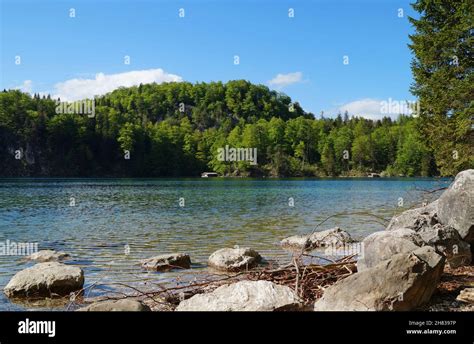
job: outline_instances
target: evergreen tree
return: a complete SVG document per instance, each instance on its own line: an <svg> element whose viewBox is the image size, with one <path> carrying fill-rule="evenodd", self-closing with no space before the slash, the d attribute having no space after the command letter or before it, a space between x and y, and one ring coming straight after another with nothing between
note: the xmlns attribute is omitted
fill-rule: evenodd
<svg viewBox="0 0 474 344"><path fill-rule="evenodd" d="M412 86L412 93L419 98L421 112L419 130L425 135L436 158L436 162L442 175L454 175L461 170L474 167L474 146L472 126L472 117L474 113L474 77L473 73L474 63L473 49L474 45L474 2L470 0L418 0L411 6L420 13L420 18L409 18L415 29L415 34L409 36L412 42L409 46L413 52L412 70L415 82Z"/></svg>

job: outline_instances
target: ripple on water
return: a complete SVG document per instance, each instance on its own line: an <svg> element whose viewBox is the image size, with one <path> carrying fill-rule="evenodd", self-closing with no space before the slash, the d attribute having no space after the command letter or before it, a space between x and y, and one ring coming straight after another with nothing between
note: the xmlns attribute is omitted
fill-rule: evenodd
<svg viewBox="0 0 474 344"><path fill-rule="evenodd" d="M386 179L264 180L189 179L177 180L102 180L98 179L18 180L0 179L0 241L37 242L40 249L62 250L73 255L66 263L81 266L85 272L87 287L96 286L89 291L92 297L115 291L129 291L123 284L134 285L143 288L152 288L190 281L207 275L206 261L212 252L223 247L250 246L258 251L269 261L287 261L291 255L279 247L279 241L288 235L309 233L315 228L326 229L337 225L359 238L384 227L375 217L361 214L370 213L378 217L389 218L398 210L398 197L403 197L406 206L420 199L421 193L414 189L435 189L450 182L427 179ZM191 255L194 269L162 273L142 271L139 263L141 259L164 253L185 252ZM0 256L0 287L4 287L15 273L32 264L21 257ZM43 309L64 309L64 306L51 302L29 304L9 301L0 293L0 310ZM361 213L357 216L345 215L327 219L337 213ZM180 207L178 201L182 196L185 200L185 207ZM70 197L75 199L76 206L70 207ZM289 207L288 200L294 198L294 207Z"/></svg>

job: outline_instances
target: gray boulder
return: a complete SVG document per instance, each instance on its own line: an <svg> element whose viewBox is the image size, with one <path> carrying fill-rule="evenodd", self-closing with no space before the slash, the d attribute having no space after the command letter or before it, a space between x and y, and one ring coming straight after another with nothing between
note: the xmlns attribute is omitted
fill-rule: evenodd
<svg viewBox="0 0 474 344"><path fill-rule="evenodd" d="M460 172L456 177L454 181L450 186L440 197L438 201L438 213L439 221L443 224L455 228L459 233L462 239L470 243L474 243L474 169L471 169Z"/></svg>
<svg viewBox="0 0 474 344"><path fill-rule="evenodd" d="M439 282L444 266L445 258L435 252L432 247L424 246L412 252L396 254L391 258L371 268L354 274L340 281L326 289L321 299L315 302L314 311L406 311L414 309L429 301Z"/></svg>
<svg viewBox="0 0 474 344"><path fill-rule="evenodd" d="M354 241L348 232L345 231L338 227L335 227L330 229L322 231L316 232L306 235L297 235L286 238L281 241L281 246L289 248L295 248L305 250L309 250L321 247L331 247L335 248L343 246L346 244L354 242Z"/></svg>
<svg viewBox="0 0 474 344"><path fill-rule="evenodd" d="M432 227L426 227L418 232L416 232L408 228L400 228L393 230L376 232L365 238L362 242L362 248L360 257L357 263L358 271L362 271L366 269L374 266L385 260L390 259L394 254L414 251L419 247L428 245L434 248L436 252L446 257L450 267L455 268L460 266L469 265L471 261L471 254L470 245L462 240L456 230L450 227L437 224Z"/></svg>
<svg viewBox="0 0 474 344"><path fill-rule="evenodd" d="M29 268L23 270L14 275L4 289L5 294L9 297L48 297L56 295L62 296L67 295L71 292L82 289L84 282L84 275L82 270L78 267L63 264L56 262L47 262L43 263L39 263Z"/></svg>
<svg viewBox="0 0 474 344"><path fill-rule="evenodd" d="M296 308L298 304L298 299L289 287L283 286L267 281L242 281L222 286L209 293L195 295L188 299L181 301L175 311L273 311L290 310Z"/></svg>
<svg viewBox="0 0 474 344"><path fill-rule="evenodd" d="M227 271L239 271L248 269L252 268L256 266L261 262L262 258L259 253L254 250L250 248L241 248L237 247L235 248L225 248L218 250L211 255L208 260L208 265L213 268L220 270Z"/></svg>
<svg viewBox="0 0 474 344"><path fill-rule="evenodd" d="M427 228L420 231L418 233L425 243L435 248L437 252L445 256L450 267L455 268L471 264L471 249L469 244L462 240L457 230L448 226L444 226L440 224L436 224L431 228Z"/></svg>
<svg viewBox="0 0 474 344"><path fill-rule="evenodd" d="M29 260L40 262L45 262L58 261L66 259L70 257L70 255L66 253L61 251L47 250L41 250L39 251L34 253L27 257L28 261Z"/></svg>
<svg viewBox="0 0 474 344"><path fill-rule="evenodd" d="M190 268L191 264L191 260L189 255L180 253L175 253L171 254L166 254L153 257L146 259L141 261L141 267L148 270L157 271L165 271L177 268L185 269Z"/></svg>
<svg viewBox="0 0 474 344"><path fill-rule="evenodd" d="M152 311L149 307L138 301L134 300L126 299L120 300L108 300L104 301L96 302L84 307L77 310L78 311L102 311L106 312L117 311L129 311L133 312L142 311Z"/></svg>
<svg viewBox="0 0 474 344"><path fill-rule="evenodd" d="M426 245L434 247L438 253L446 256L448 264L453 268L470 264L472 257L471 249L468 242L471 238L474 219L474 185L472 181L474 177L474 170L468 170L458 174L453 184L443 193L439 199L423 207L408 210L397 216L394 216L387 227L387 231L395 231L401 228L408 228L413 230L419 234ZM364 261L363 260L360 267L364 268ZM458 235L453 231L458 231Z"/></svg>
<svg viewBox="0 0 474 344"><path fill-rule="evenodd" d="M357 263L357 268L359 272L375 266L381 262L392 258L395 254L402 253L408 253L413 251L424 245L422 238L414 231L408 228L400 228L390 231L381 231L373 233L367 237L362 242L362 246L360 257Z"/></svg>
<svg viewBox="0 0 474 344"><path fill-rule="evenodd" d="M412 209L405 211L400 214L393 217L390 222L386 229L387 231L395 230L399 228L408 228L413 230L418 231L425 228L429 228L433 226L438 223L438 200L437 200L423 207Z"/></svg>

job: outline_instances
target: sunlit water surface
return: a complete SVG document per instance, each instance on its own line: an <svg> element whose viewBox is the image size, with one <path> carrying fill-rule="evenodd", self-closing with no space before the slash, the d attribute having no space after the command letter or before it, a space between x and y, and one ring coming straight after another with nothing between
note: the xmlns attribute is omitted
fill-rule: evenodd
<svg viewBox="0 0 474 344"><path fill-rule="evenodd" d="M386 219L405 208L435 195L424 192L445 186L450 181L430 179L302 179L269 180L212 178L205 179L0 179L0 241L30 242L38 243L39 249L63 250L73 257L65 263L81 266L85 271L86 286L96 283L104 286L92 290L91 296L97 296L113 290L123 289L116 283L123 283L146 289L157 283L168 285L176 283L176 277L188 281L207 273L206 262L209 255L215 250L236 245L252 247L268 260L283 261L289 259L289 253L280 248L279 241L287 236L311 232L314 228L323 229L339 226L358 239L384 228L380 218ZM140 259L171 252L184 252L190 254L194 268L185 271L162 273L142 271L139 265ZM0 289L4 287L16 272L32 265L21 256L0 256ZM32 306L10 301L0 292L0 310L40 309ZM48 305L47 309L65 309Z"/></svg>

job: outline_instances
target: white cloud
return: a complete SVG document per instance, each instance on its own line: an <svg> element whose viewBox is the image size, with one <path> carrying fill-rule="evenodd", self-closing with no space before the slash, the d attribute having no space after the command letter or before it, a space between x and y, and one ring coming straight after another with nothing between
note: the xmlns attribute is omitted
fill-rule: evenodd
<svg viewBox="0 0 474 344"><path fill-rule="evenodd" d="M53 93L55 98L61 98L62 101L73 101L87 98L91 98L96 95L102 95L112 91L120 87L129 87L141 84L171 82L179 82L183 80L180 76L168 73L161 69L151 69L147 70L143 70L112 74L97 73L93 79L76 78L55 84Z"/></svg>
<svg viewBox="0 0 474 344"><path fill-rule="evenodd" d="M30 80L26 80L20 85L13 88L16 89L23 91L22 92L32 93L32 81Z"/></svg>
<svg viewBox="0 0 474 344"><path fill-rule="evenodd" d="M303 74L300 72L293 72L295 73L279 74L268 82L270 86L273 86L278 88L282 88L292 84L302 82Z"/></svg>
<svg viewBox="0 0 474 344"><path fill-rule="evenodd" d="M374 120L381 119L384 117L389 117L396 119L401 114L409 115L413 112L409 109L405 100L394 100L390 98L383 100L369 98L365 98L348 103L343 105L338 109L340 113L348 112L350 116L358 116Z"/></svg>

